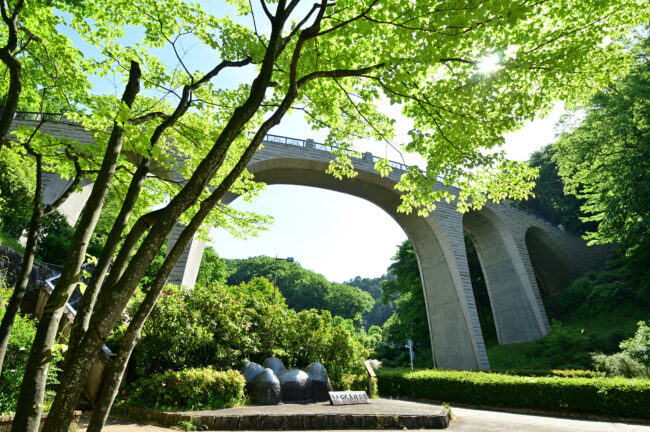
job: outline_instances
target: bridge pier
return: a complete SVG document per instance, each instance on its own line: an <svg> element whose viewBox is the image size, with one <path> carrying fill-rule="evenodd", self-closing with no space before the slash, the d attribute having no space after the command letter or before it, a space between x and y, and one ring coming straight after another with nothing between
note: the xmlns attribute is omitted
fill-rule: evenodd
<svg viewBox="0 0 650 432"><path fill-rule="evenodd" d="M539 295L535 296L535 291L539 292L533 275L532 281L525 267L521 253L508 229L499 218L487 208L480 211L464 215L463 224L475 246L486 283L499 344L509 344L535 340L545 335L548 331L548 321Z"/></svg>
<svg viewBox="0 0 650 432"><path fill-rule="evenodd" d="M167 282L180 286L184 286L188 289L193 289L195 285L203 254L205 247L205 242L201 241L195 236L191 243L185 249L175 265L171 273ZM179 224L176 224L169 235L168 240L167 252L169 253L176 242L181 233L185 227Z"/></svg>

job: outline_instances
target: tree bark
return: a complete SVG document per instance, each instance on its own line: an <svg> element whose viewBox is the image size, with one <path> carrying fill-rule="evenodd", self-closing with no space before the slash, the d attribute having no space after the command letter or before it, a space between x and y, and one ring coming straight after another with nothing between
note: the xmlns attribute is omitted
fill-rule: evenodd
<svg viewBox="0 0 650 432"><path fill-rule="evenodd" d="M83 295L75 316L69 337L67 357L70 357L80 342L88 327L90 316L98 294L109 268L112 259L136 203L143 184L149 171L151 158L142 160L132 179L123 204L109 234L97 264L86 289Z"/></svg>
<svg viewBox="0 0 650 432"><path fill-rule="evenodd" d="M107 146L102 165L72 240L63 271L47 303L39 324L35 338L26 367L17 406L17 410L12 427L12 431L37 432L40 422L46 379L53 348L64 306L79 280L80 270L85 258L87 246L100 214L103 203L115 170L122 147L124 130L115 121ZM138 63L132 61L127 86L121 99L130 109L139 91L141 73Z"/></svg>
<svg viewBox="0 0 650 432"><path fill-rule="evenodd" d="M0 149L12 123L18 104L18 100L22 89L21 72L21 64L13 55L13 51L16 49L18 41L17 30L17 19L24 6L24 0L18 0L11 16L8 15L5 5L5 0L0 0L1 11L3 20L8 29L8 37L6 45L0 49L0 58L7 67L9 72L9 86L4 107L2 113L0 113Z"/></svg>

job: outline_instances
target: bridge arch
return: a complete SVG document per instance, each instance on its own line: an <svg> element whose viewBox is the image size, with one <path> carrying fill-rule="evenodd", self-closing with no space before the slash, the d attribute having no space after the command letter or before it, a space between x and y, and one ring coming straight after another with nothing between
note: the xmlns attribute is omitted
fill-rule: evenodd
<svg viewBox="0 0 650 432"><path fill-rule="evenodd" d="M546 295L555 296L572 282L579 277L580 273L573 262L559 245L544 230L533 226L526 231L525 238L525 242L526 246L537 282L541 291Z"/></svg>
<svg viewBox="0 0 650 432"><path fill-rule="evenodd" d="M519 250L510 231L501 218L487 207L483 207L480 211L463 214L463 228L468 234L474 245L477 252L486 284L499 344L508 344L534 340L546 334L544 319L538 319L546 313L540 310Z"/></svg>
<svg viewBox="0 0 650 432"><path fill-rule="evenodd" d="M361 170L354 179L339 180L325 173L328 162L300 158L276 157L250 163L248 169L258 181L262 181L270 185L283 184L315 187L345 193L367 200L386 212L398 223L412 242L418 261L425 298L434 359L438 367L456 369L485 369L489 368L471 289L467 290L468 280L467 264L455 252L462 237L462 230L450 230L438 216L433 214L426 218L398 213L397 208L400 202L399 194L394 188L397 178L396 174L383 178L377 173ZM231 195L224 199L225 204L232 202L237 196ZM444 216L461 216L453 211Z"/></svg>
<svg viewBox="0 0 650 432"><path fill-rule="evenodd" d="M470 279L463 234L464 227L473 237L483 256L482 265L488 269L491 256L489 238L495 238L499 249L507 259L501 268L512 275L507 284L500 283L501 272L490 271L494 298L504 286L514 292L518 280L517 307L511 308L517 319L511 321L505 313L502 325L516 326L522 321L530 329L534 329L528 318L522 318L519 314L533 314L540 332L528 331L522 340L531 340L546 334L548 325L536 279L548 290L565 285L567 281L558 281L558 273L574 264L578 275L587 270L603 264L613 251L612 247L588 247L582 238L570 234L505 203L490 203L477 215L464 217L457 212L454 203L439 202L434 213L425 218L397 213L400 196L393 188L405 166L395 162L390 163L396 170L386 178L379 177L372 164L377 158L368 152L353 162L358 171L357 178L340 181L324 173L332 157L329 147L307 140L267 135L263 148L256 153L247 168L261 180L271 184L292 184L317 187L346 193L368 200L386 211L404 230L412 242L417 255L423 287L435 361L439 367L458 369L489 369ZM170 276L169 282L190 287L194 286L203 251L203 243L197 238L187 247ZM93 143L90 134L78 125L64 122L47 122L40 131L56 136L64 136L82 143ZM58 176L45 176L44 181L44 203L56 199L64 181ZM86 201L82 193L69 198L70 209L67 216L73 223ZM169 246L175 242L183 227L178 224L169 234ZM36 126L37 122L29 120L15 120L11 127L22 125ZM517 341L517 337L507 336L511 330L503 329L504 341ZM178 169L166 173L183 182ZM233 195L223 201L233 200Z"/></svg>

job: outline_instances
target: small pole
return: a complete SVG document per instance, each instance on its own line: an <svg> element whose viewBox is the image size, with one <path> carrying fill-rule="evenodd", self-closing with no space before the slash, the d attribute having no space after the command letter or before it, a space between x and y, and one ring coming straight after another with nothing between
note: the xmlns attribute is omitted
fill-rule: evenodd
<svg viewBox="0 0 650 432"><path fill-rule="evenodd" d="M412 372L414 369L413 363L414 357L413 346L413 342L410 338L407 342L407 347L409 348L409 352L411 367Z"/></svg>

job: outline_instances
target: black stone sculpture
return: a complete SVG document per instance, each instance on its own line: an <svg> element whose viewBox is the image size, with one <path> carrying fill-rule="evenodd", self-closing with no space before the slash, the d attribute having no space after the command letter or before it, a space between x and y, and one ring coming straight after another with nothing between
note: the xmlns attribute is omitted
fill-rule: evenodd
<svg viewBox="0 0 650 432"><path fill-rule="evenodd" d="M266 359L262 366L253 362L247 362L242 371L246 380L246 385L251 401L255 404L277 404L283 401L289 402L310 401L325 401L329 400L328 392L333 390L324 366L320 363L311 363L305 371L297 369L287 370L280 359L272 357Z"/></svg>
<svg viewBox="0 0 650 432"><path fill-rule="evenodd" d="M310 377L312 398L317 401L329 401L329 392L333 390L327 373L324 367L320 362L309 364L305 371Z"/></svg>
<svg viewBox="0 0 650 432"><path fill-rule="evenodd" d="M262 367L264 368L268 368L272 369L277 376L286 371L286 368L282 361L278 358L274 357L269 357L263 362Z"/></svg>
<svg viewBox="0 0 650 432"><path fill-rule="evenodd" d="M283 401L302 401L311 399L311 388L309 375L305 372L298 369L291 369L279 375L278 377L280 381L282 392L282 397Z"/></svg>
<svg viewBox="0 0 650 432"><path fill-rule="evenodd" d="M258 375L262 372L264 368L258 364L254 362L247 362L244 367L242 371L246 381L247 385L253 382Z"/></svg>
<svg viewBox="0 0 650 432"><path fill-rule="evenodd" d="M281 401L281 386L279 380L271 368L265 368L259 373L249 386L249 395L253 403L261 405L270 405L279 404Z"/></svg>

